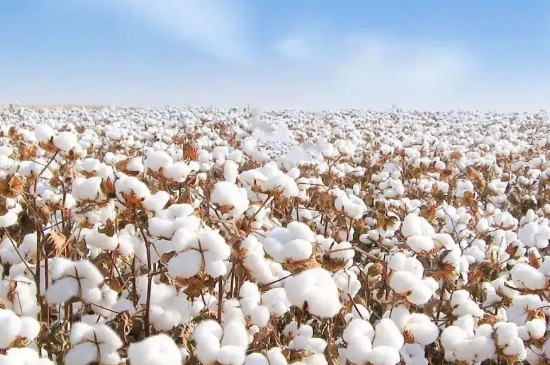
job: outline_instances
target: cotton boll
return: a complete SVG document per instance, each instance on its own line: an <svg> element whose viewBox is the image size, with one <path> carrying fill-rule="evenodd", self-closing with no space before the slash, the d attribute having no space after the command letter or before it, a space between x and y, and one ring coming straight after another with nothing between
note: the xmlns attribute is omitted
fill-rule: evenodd
<svg viewBox="0 0 550 365"><path fill-rule="evenodd" d="M247 365L270 365L267 359L264 355L260 353L255 352L246 356L244 364Z"/></svg>
<svg viewBox="0 0 550 365"><path fill-rule="evenodd" d="M248 336L243 322L239 321L231 321L223 325L223 330L226 335L223 336L221 343L222 346L232 345L240 347L244 349L248 348Z"/></svg>
<svg viewBox="0 0 550 365"><path fill-rule="evenodd" d="M21 320L21 330L19 334L20 337L23 337L29 340L29 341L33 341L38 335L40 331L40 323L36 320L34 318L28 317L22 317Z"/></svg>
<svg viewBox="0 0 550 365"><path fill-rule="evenodd" d="M131 365L181 365L182 361L182 355L176 344L174 342L170 337L164 334L160 334L146 338L140 342L130 344L128 351L128 355Z"/></svg>
<svg viewBox="0 0 550 365"><path fill-rule="evenodd" d="M249 203L246 193L243 189L239 189L234 183L227 181L220 181L215 184L212 192L210 198L213 204L216 204L221 212L230 214L234 218L240 218L244 212L248 209Z"/></svg>
<svg viewBox="0 0 550 365"><path fill-rule="evenodd" d="M211 334L204 334L195 340L196 343L195 354L200 361L205 364L211 364L217 361L217 355L220 350L220 344L219 339L215 336Z"/></svg>
<svg viewBox="0 0 550 365"><path fill-rule="evenodd" d="M75 267L76 271L77 271L80 278L84 278L90 281L91 285L95 285L96 286L102 283L104 279L103 276L97 267L91 262L83 259L76 262Z"/></svg>
<svg viewBox="0 0 550 365"><path fill-rule="evenodd" d="M22 328L22 324L20 318L14 313L10 310L4 309L0 309L0 328L3 328L0 332L0 349L4 349L9 348L12 342L20 333Z"/></svg>
<svg viewBox="0 0 550 365"><path fill-rule="evenodd" d="M378 323L375 328L376 333L373 342L373 347L375 348L378 346L385 346L394 347L397 351L403 346L404 342L404 338L401 332L392 320L388 318L382 318Z"/></svg>
<svg viewBox="0 0 550 365"><path fill-rule="evenodd" d="M0 228L5 228L13 226L17 224L18 219L18 215L15 211L11 210L10 210L3 215L0 215Z"/></svg>
<svg viewBox="0 0 550 365"><path fill-rule="evenodd" d="M89 364L98 360L98 353L96 345L90 342L75 345L66 355L64 360L66 365L74 365Z"/></svg>
<svg viewBox="0 0 550 365"><path fill-rule="evenodd" d="M259 306L255 308L254 308L251 313L251 323L260 327L265 327L269 321L270 319L270 312L268 308L264 306Z"/></svg>
<svg viewBox="0 0 550 365"><path fill-rule="evenodd" d="M332 317L338 313L341 307L338 290L336 285L329 272L321 268L314 268L302 272L288 279L285 283L285 290L289 301L295 306L302 307L307 303L307 311L312 314L321 317Z"/></svg>
<svg viewBox="0 0 550 365"><path fill-rule="evenodd" d="M245 361L245 349L238 346L228 345L221 347L221 348L217 355L217 361L222 364L227 365L242 365Z"/></svg>
<svg viewBox="0 0 550 365"><path fill-rule="evenodd" d="M225 260L229 258L231 252L229 247L222 236L218 232L208 229L200 231L198 239L204 249L207 250L207 254L213 259L221 260Z"/></svg>
<svg viewBox="0 0 550 365"><path fill-rule="evenodd" d="M74 148L77 144L77 137L74 133L70 132L61 132L61 133L53 138L53 143L55 147L64 152L67 152Z"/></svg>
<svg viewBox="0 0 550 365"><path fill-rule="evenodd" d="M425 346L435 342L438 337L439 332L437 326L431 321L429 317L424 314L418 313L414 313L409 316L407 324L406 323L404 330L410 334L415 342Z"/></svg>
<svg viewBox="0 0 550 365"><path fill-rule="evenodd" d="M372 350L371 342L369 338L359 336L351 338L347 342L347 346L344 352L345 358L352 362L356 364L360 364L368 361Z"/></svg>
<svg viewBox="0 0 550 365"><path fill-rule="evenodd" d="M54 304L58 304L63 303L74 297L78 296L79 288L78 282L76 279L69 277L55 281L48 289L46 295L46 299L48 303Z"/></svg>
<svg viewBox="0 0 550 365"><path fill-rule="evenodd" d="M102 233L95 229L91 229L84 237L85 241L87 245L98 248L104 250L114 250L118 245L118 240L116 235L110 236L106 234Z"/></svg>
<svg viewBox="0 0 550 365"><path fill-rule="evenodd" d="M229 182L234 183L236 182L239 173L238 170L238 164L235 162L231 160L226 160L224 164L224 179Z"/></svg>
<svg viewBox="0 0 550 365"><path fill-rule="evenodd" d="M72 193L76 199L83 201L90 200L88 201L104 200L105 196L102 191L101 186L103 182L102 178L98 176L94 176L86 179L77 179L73 184L73 188Z"/></svg>
<svg viewBox="0 0 550 365"><path fill-rule="evenodd" d="M529 334L530 338L538 339L543 337L545 335L546 331L546 321L542 318L535 318L526 323L526 328Z"/></svg>
<svg viewBox="0 0 550 365"><path fill-rule="evenodd" d="M446 351L454 351L457 345L462 341L467 340L467 333L461 328L455 325L452 325L445 328L441 334L440 340L443 347Z"/></svg>
<svg viewBox="0 0 550 365"><path fill-rule="evenodd" d="M544 288L546 284L547 280L544 274L543 275L540 271L529 265L524 263L517 263L511 270L512 279L515 285L520 288L525 288L533 290L539 290Z"/></svg>
<svg viewBox="0 0 550 365"><path fill-rule="evenodd" d="M34 127L34 133L36 140L40 143L47 143L54 135L54 131L49 125L45 124L41 124Z"/></svg>
<svg viewBox="0 0 550 365"><path fill-rule="evenodd" d="M368 357L368 361L373 365L397 365L400 361L399 349L391 346L384 346L375 346L370 353Z"/></svg>
<svg viewBox="0 0 550 365"><path fill-rule="evenodd" d="M144 168L152 170L150 171L156 172L160 170L167 167L173 163L172 158L166 152L162 151L151 151L147 156L144 162Z"/></svg>
<svg viewBox="0 0 550 365"><path fill-rule="evenodd" d="M407 215L403 221L401 228L402 234L406 237L417 235L422 235L422 228L421 217L413 213Z"/></svg>
<svg viewBox="0 0 550 365"><path fill-rule="evenodd" d="M344 330L342 338L347 342L351 342L355 337L365 336L371 340L374 338L375 333L374 329L371 324L367 321L363 319L355 319L349 322L347 326Z"/></svg>
<svg viewBox="0 0 550 365"><path fill-rule="evenodd" d="M170 194L164 191L159 191L153 195L149 195L145 197L142 204L145 209L150 211L157 212L161 211L170 199Z"/></svg>
<svg viewBox="0 0 550 365"><path fill-rule="evenodd" d="M267 351L266 355L268 359L270 365L287 365L287 361L279 347L274 347Z"/></svg>
<svg viewBox="0 0 550 365"><path fill-rule="evenodd" d="M313 232L311 231L310 227L305 224L301 222L291 222L286 227L292 236L293 238L300 239L310 242L315 242L315 236Z"/></svg>
<svg viewBox="0 0 550 365"><path fill-rule="evenodd" d="M191 169L188 164L182 161L179 161L165 167L162 172L165 177L172 180L176 182L184 182L187 177L191 172Z"/></svg>
<svg viewBox="0 0 550 365"><path fill-rule="evenodd" d="M152 236L157 237L163 237L169 239L173 237L174 231L174 222L168 219L163 219L158 217L154 217L149 220L149 232Z"/></svg>

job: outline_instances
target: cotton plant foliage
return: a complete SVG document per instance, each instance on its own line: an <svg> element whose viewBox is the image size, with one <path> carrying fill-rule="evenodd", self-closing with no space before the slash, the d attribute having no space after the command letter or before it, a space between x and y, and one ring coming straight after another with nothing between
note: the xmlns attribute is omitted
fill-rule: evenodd
<svg viewBox="0 0 550 365"><path fill-rule="evenodd" d="M260 112L254 109L178 108L25 108L13 103L0 109L0 365L98 364L161 365L202 364L245 365L385 365L550 363L550 124L545 113L418 112L393 109L386 111L347 110L318 113L293 110Z"/></svg>

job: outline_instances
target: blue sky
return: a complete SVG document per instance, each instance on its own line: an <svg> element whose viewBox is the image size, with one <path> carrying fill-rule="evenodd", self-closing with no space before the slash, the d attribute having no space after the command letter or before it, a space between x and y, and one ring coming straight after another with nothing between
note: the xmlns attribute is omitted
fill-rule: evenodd
<svg viewBox="0 0 550 365"><path fill-rule="evenodd" d="M499 0L470 1L412 0L393 1L263 0L0 0L0 104L18 101L24 104L100 104L148 106L173 105L256 106L260 108L287 108L328 109L358 107L383 109L397 104L405 108L436 109L463 108L501 110L550 109L550 2Z"/></svg>

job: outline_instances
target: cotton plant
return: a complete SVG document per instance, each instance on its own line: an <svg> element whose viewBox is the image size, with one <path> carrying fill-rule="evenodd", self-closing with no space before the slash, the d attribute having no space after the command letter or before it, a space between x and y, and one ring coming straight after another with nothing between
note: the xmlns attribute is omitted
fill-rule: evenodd
<svg viewBox="0 0 550 365"><path fill-rule="evenodd" d="M348 110L318 114L300 110L268 111L193 107L28 109L15 104L0 109L0 297L6 330L26 320L39 330L34 338L17 333L0 355L0 363L36 365L65 356L102 363L101 357L132 364L178 364L190 362L261 365L324 365L330 363L424 365L439 361L469 363L522 361L534 365L550 361L548 290L550 267L547 250L550 213L548 188L550 166L546 154L549 130L544 113L504 113L454 111L428 112ZM86 334L61 351L43 343L47 327L59 338L86 326ZM109 327L126 341L122 344L113 338L98 346L95 333L108 332Z"/></svg>

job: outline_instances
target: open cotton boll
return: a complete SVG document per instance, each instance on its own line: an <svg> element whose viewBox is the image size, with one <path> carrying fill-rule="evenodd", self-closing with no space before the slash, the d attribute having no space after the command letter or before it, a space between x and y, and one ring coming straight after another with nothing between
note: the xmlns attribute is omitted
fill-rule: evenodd
<svg viewBox="0 0 550 365"><path fill-rule="evenodd" d="M518 329L517 325L515 323L503 322L499 322L494 325L496 332L496 343L498 347L502 349L503 354L508 356L515 357L520 361L525 359L527 351L525 347L523 342L519 336Z"/></svg>
<svg viewBox="0 0 550 365"><path fill-rule="evenodd" d="M373 342L373 347L382 346L387 346L392 347L398 350L403 346L404 342L404 338L400 330L396 325L394 321L388 318L382 318L375 327L375 336Z"/></svg>
<svg viewBox="0 0 550 365"><path fill-rule="evenodd" d="M244 363L246 365L270 365L267 359L263 354L256 352L255 352L246 356Z"/></svg>
<svg viewBox="0 0 550 365"><path fill-rule="evenodd" d="M15 313L10 310L6 309L0 309L0 328L2 329L0 332L0 349L6 349L10 347L12 342L18 337L22 329L22 325L21 320Z"/></svg>
<svg viewBox="0 0 550 365"><path fill-rule="evenodd" d="M108 326L104 324L89 324L82 322L76 322L71 329L70 341L73 346L69 351L65 357L65 364L69 365L86 364L97 362L107 365L115 365L119 364L121 360L117 350L122 347L122 342L116 333Z"/></svg>
<svg viewBox="0 0 550 365"><path fill-rule="evenodd" d="M45 124L39 124L41 125L36 125L34 129L34 135L38 143L47 143L53 137L55 132L54 131L49 125Z"/></svg>
<svg viewBox="0 0 550 365"><path fill-rule="evenodd" d="M239 167L237 163L231 160L226 160L224 164L224 179L229 182L234 183L235 183L239 174L238 167Z"/></svg>
<svg viewBox="0 0 550 365"><path fill-rule="evenodd" d="M542 289L546 286L547 280L546 276L541 272L528 264L524 263L518 263L512 268L511 272L512 280L518 288L524 288L532 290L538 290Z"/></svg>
<svg viewBox="0 0 550 365"><path fill-rule="evenodd" d="M101 186L103 182L102 178L98 176L94 176L86 179L78 179L74 181L72 193L74 197L78 200L84 201L89 200L89 201L104 200L105 196L102 191Z"/></svg>
<svg viewBox="0 0 550 365"><path fill-rule="evenodd" d="M300 261L308 259L311 255L313 251L312 243L315 241L315 236L308 226L300 222L290 222L286 228L278 227L271 230L265 238L264 247L265 251L276 261L282 263L289 261Z"/></svg>
<svg viewBox="0 0 550 365"><path fill-rule="evenodd" d="M210 197L211 202L216 205L222 214L228 213L233 218L240 218L244 212L248 209L249 203L245 190L237 187L234 183L227 181L220 181L215 184Z"/></svg>
<svg viewBox="0 0 550 365"><path fill-rule="evenodd" d="M224 365L240 365L244 363L246 354L245 353L245 349L241 347L232 345L227 345L220 348L220 350L217 355L217 362Z"/></svg>
<svg viewBox="0 0 550 365"><path fill-rule="evenodd" d="M266 181L261 186L262 192L276 192L281 193L283 197L288 198L295 197L299 195L299 189L296 183L296 181L286 174L280 171L268 177Z"/></svg>
<svg viewBox="0 0 550 365"><path fill-rule="evenodd" d="M39 354L33 349L29 348L13 348L6 351L6 354L0 355L0 365L55 365L52 361L47 358L40 358Z"/></svg>
<svg viewBox="0 0 550 365"><path fill-rule="evenodd" d="M436 341L438 337L439 331L437 327L431 320L427 315L420 313L412 313L408 318L407 324L405 325L404 330L407 333L412 337L413 341L424 346L428 345Z"/></svg>
<svg viewBox="0 0 550 365"><path fill-rule="evenodd" d="M64 152L68 152L76 146L78 141L77 137L74 133L65 131L60 133L56 136L53 139L53 143L55 147Z"/></svg>
<svg viewBox="0 0 550 365"><path fill-rule="evenodd" d="M182 365L182 355L179 349L173 340L168 336L164 334L158 334L147 338L142 341L130 344L128 351L128 357L132 365Z"/></svg>
<svg viewBox="0 0 550 365"><path fill-rule="evenodd" d="M386 346L380 345L382 346L375 346L369 354L368 359L369 363L373 365L397 365L400 361L399 349L391 346Z"/></svg>
<svg viewBox="0 0 550 365"><path fill-rule="evenodd" d="M84 238L87 245L98 248L104 250L115 250L118 245L118 239L116 235L109 236L108 234L102 233L95 229L91 229L85 234Z"/></svg>
<svg viewBox="0 0 550 365"><path fill-rule="evenodd" d="M146 160L145 158L144 165L145 169L149 169L154 172L156 172L171 165L173 161L169 154L164 151L152 151L147 154Z"/></svg>
<svg viewBox="0 0 550 365"><path fill-rule="evenodd" d="M170 194L165 191L159 191L152 195L146 196L142 204L145 209L150 211L157 212L161 211L170 200Z"/></svg>
<svg viewBox="0 0 550 365"><path fill-rule="evenodd" d="M367 208L363 200L356 196L340 189L336 189L331 192L336 196L334 204L336 209L343 212L350 218L355 219L359 219L363 216L367 209Z"/></svg>
<svg viewBox="0 0 550 365"><path fill-rule="evenodd" d="M428 252L434 249L434 241L431 237L419 235L414 235L407 238L407 245L414 251L418 253L423 252Z"/></svg>
<svg viewBox="0 0 550 365"><path fill-rule="evenodd" d="M354 319L349 322L343 332L342 338L347 342L351 342L355 337L362 337L362 336L366 337L372 341L374 337L375 333L374 329L371 324L367 321L363 319Z"/></svg>
<svg viewBox="0 0 550 365"><path fill-rule="evenodd" d="M422 225L421 221L422 217L412 213L407 215L404 219L402 223L401 230L402 234L406 237L417 235L422 235Z"/></svg>
<svg viewBox="0 0 550 365"><path fill-rule="evenodd" d="M5 228L13 226L17 224L18 220L18 212L14 209L9 209L4 215L0 215L0 228Z"/></svg>
<svg viewBox="0 0 550 365"><path fill-rule="evenodd" d="M16 276L15 279L17 283L15 290L9 280L0 281L0 299L4 304L5 308L13 311L20 316L26 316L35 317L40 311L36 297L36 285L33 280L27 279L21 276Z"/></svg>
<svg viewBox="0 0 550 365"><path fill-rule="evenodd" d="M314 268L302 272L286 280L284 287L289 301L294 305L303 308L307 303L307 311L312 314L320 317L327 318L335 316L340 310L341 306L337 287L330 273L326 270L322 268Z"/></svg>
<svg viewBox="0 0 550 365"><path fill-rule="evenodd" d="M150 234L155 237L161 237L169 239L173 237L175 231L174 222L168 219L163 219L158 217L154 217L149 220L149 225L148 229Z"/></svg>
<svg viewBox="0 0 550 365"><path fill-rule="evenodd" d="M165 177L174 181L178 182L182 182L186 180L187 176L191 173L191 169L187 163L182 161L179 161L164 167L162 172Z"/></svg>
<svg viewBox="0 0 550 365"><path fill-rule="evenodd" d="M267 351L266 355L268 359L270 365L287 365L287 361L283 354L282 353L281 348L277 347L273 347Z"/></svg>
<svg viewBox="0 0 550 365"><path fill-rule="evenodd" d="M149 189L145 183L136 178L131 176L127 176L122 174L119 179L115 180L115 190L118 198L122 201L126 201L125 196L132 194L141 199L143 199L150 195Z"/></svg>

